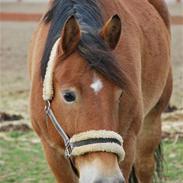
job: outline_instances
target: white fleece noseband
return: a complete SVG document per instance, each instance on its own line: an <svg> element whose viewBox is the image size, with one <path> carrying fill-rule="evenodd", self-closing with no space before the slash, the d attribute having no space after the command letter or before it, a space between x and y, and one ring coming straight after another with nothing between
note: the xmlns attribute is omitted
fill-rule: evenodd
<svg viewBox="0 0 183 183"><path fill-rule="evenodd" d="M117 155L119 160L120 161L124 160L125 153L123 147L123 141L121 136L115 132L111 131L101 130L93 130L85 132L84 132L74 135L70 140L71 144L74 144L78 142L84 142L88 140L94 141L90 144L87 143L79 146L73 147L72 154L70 155L74 156L78 156L83 155L87 153L96 152L106 152L113 153ZM110 139L117 140L119 143L110 142L109 138ZM103 139L103 142L98 141L96 140L96 144L95 142L95 138L96 139ZM105 141L106 139L106 143Z"/></svg>

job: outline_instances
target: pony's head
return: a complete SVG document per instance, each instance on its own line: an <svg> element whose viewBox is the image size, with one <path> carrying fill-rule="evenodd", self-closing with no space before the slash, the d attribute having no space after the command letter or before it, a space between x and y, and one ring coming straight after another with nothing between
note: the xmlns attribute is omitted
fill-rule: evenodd
<svg viewBox="0 0 183 183"><path fill-rule="evenodd" d="M75 137L83 141L87 140L87 136L95 137L95 131L98 139L105 138L122 141L117 133L119 128L119 120L118 111L120 99L123 92L122 88L125 86L123 79L125 78L118 65L112 53L116 46L119 40L121 32L121 22L119 17L116 15L109 19L100 31L83 31L74 17L73 15L67 20L60 36L53 47L47 69L44 82L44 91L43 96L45 100L51 100L51 106L57 119L62 127L69 137L71 137L76 134L81 134ZM112 140L110 145L104 148L100 142L101 147L88 145L89 151L80 149L83 152L75 152L74 161L75 165L79 172L81 183L106 182L124 182L123 176L120 170L118 161L123 155L115 151L121 151L116 148ZM49 123L49 132L52 139L63 145L62 140L58 134L51 123Z"/></svg>

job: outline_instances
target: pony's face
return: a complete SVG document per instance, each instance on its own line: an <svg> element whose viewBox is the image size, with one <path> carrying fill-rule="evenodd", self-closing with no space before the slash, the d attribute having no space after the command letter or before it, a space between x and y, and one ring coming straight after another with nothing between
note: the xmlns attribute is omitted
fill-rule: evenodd
<svg viewBox="0 0 183 183"><path fill-rule="evenodd" d="M120 98L122 91L120 88L103 76L89 66L84 58L74 49L79 42L80 34L79 28L75 19L71 18L70 22L66 23L62 37L60 49L68 55L65 59L61 60L59 56L57 58L53 77L54 89L54 98L52 102L52 106L58 120L63 128L70 137L81 132L85 132L91 130L104 130L117 131L119 128L119 120L118 111ZM75 165L79 171L81 183L106 182L123 182L123 177L118 164L118 159L116 155L112 153L97 152L95 153L89 153L75 158ZM103 31L103 35L108 35L109 34L106 29L110 29L107 25ZM114 48L117 43L111 42L110 48ZM112 26L110 21L108 24ZM119 38L119 34L115 36ZM114 36L114 39L118 40Z"/></svg>
<svg viewBox="0 0 183 183"><path fill-rule="evenodd" d="M59 112L58 120L60 121L62 126L69 136L82 132L85 132L91 130L104 130L117 131L119 123L119 119L118 112L120 97L122 93L122 90L111 82L106 79L95 71L90 69L86 62L77 53L73 54L56 67L55 74L54 83L55 93L55 97L53 101L53 106L55 111ZM120 170L118 164L118 160L116 155L111 153L89 153L89 154L76 158L75 160L77 167L80 172L81 182L88 182L93 181L94 178L102 176L102 177L121 176Z"/></svg>

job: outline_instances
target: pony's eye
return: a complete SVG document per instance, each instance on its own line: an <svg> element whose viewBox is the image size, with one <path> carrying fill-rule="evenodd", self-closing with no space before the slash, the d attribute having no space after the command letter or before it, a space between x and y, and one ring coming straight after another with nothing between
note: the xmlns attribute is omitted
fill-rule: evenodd
<svg viewBox="0 0 183 183"><path fill-rule="evenodd" d="M64 100L69 103L74 102L76 100L76 96L74 92L72 91L66 91L68 92L64 92L63 95Z"/></svg>

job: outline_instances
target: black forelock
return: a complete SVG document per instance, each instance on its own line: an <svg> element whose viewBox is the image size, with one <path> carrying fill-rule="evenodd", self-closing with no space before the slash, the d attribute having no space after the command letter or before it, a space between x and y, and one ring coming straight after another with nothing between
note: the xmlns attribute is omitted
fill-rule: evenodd
<svg viewBox="0 0 183 183"><path fill-rule="evenodd" d="M87 33L82 35L80 42L78 46L78 51L81 56L86 60L91 68L94 69L105 77L112 81L113 82L117 85L122 88L126 88L126 80L127 78L124 73L123 73L112 52L104 40L97 34L89 33Z"/></svg>

